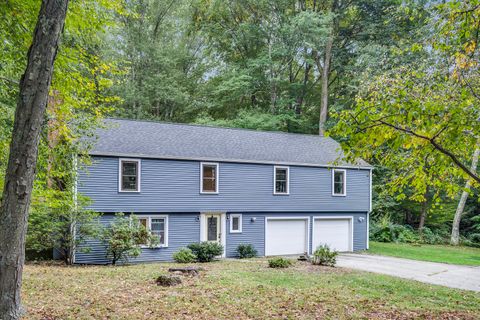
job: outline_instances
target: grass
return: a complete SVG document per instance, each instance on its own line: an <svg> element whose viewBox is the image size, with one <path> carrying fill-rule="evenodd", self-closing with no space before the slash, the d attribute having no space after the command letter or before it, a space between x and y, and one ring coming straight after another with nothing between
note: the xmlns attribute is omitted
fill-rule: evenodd
<svg viewBox="0 0 480 320"><path fill-rule="evenodd" d="M369 254L375 254L391 256L417 260L437 262L462 265L480 266L480 249L478 248L465 247L459 246L460 247L445 245L416 245L400 243L392 243L370 242Z"/></svg>
<svg viewBox="0 0 480 320"><path fill-rule="evenodd" d="M206 269L197 277L182 276L183 283L176 287L165 288L157 286L153 280L159 275L166 273L171 264L145 264L126 266L80 266L68 267L60 265L30 264L25 266L23 293L23 301L27 309L26 319L162 319L259 319L274 318L291 319L295 318L310 319L404 319L421 318L436 319L449 318L474 319L478 317L480 294L437 286L381 275L338 268L320 267L298 262L290 268L281 270L268 268L266 259L243 261L222 261L201 265Z"/></svg>

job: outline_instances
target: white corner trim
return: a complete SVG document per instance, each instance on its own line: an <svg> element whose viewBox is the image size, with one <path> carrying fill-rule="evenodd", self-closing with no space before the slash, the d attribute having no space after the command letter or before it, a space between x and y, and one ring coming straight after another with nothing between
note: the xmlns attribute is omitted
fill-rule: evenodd
<svg viewBox="0 0 480 320"><path fill-rule="evenodd" d="M230 233L242 233L242 229L243 221L242 214L230 214L229 218L230 222L229 221L230 229ZM239 220L239 229L237 230L233 230L233 220L234 218L238 218Z"/></svg>
<svg viewBox="0 0 480 320"><path fill-rule="evenodd" d="M312 231L312 254L315 250L314 246L315 242L315 221L318 220L350 220L349 227L350 228L349 232L350 236L349 247L349 251L353 251L353 241L354 235L353 231L354 227L354 216L315 216L314 218L313 216Z"/></svg>
<svg viewBox="0 0 480 320"><path fill-rule="evenodd" d="M307 235L306 242L306 251L309 255L312 253L310 249L310 217L308 216L288 216L286 217L282 216L278 216L270 217L266 216L265 218L264 235L264 255L267 256L267 247L268 221L271 220L306 220L306 230L307 228L306 237Z"/></svg>
<svg viewBox="0 0 480 320"><path fill-rule="evenodd" d="M215 162L200 162L200 193L203 194L219 194L219 163ZM216 168L215 173L216 171L215 182L215 191L204 191L203 188L203 169L205 165L211 166L215 166Z"/></svg>
<svg viewBox="0 0 480 320"><path fill-rule="evenodd" d="M287 195L291 194L289 193L290 189L289 190L290 180L290 167L288 166L279 166L275 165L274 167L273 174L273 194L276 195ZM278 169L286 169L287 189L287 191L285 192L277 192L276 189L276 170Z"/></svg>
<svg viewBox="0 0 480 320"><path fill-rule="evenodd" d="M333 169L332 172L332 196L345 197L347 194L347 170L345 169ZM336 172L343 172L343 190L344 192L340 194L335 193L334 191L335 173Z"/></svg>
<svg viewBox="0 0 480 320"><path fill-rule="evenodd" d="M167 248L168 246L168 236L169 230L168 215L160 214L135 214L133 215L139 219L144 218L142 219L147 219L147 225L148 231L151 231L151 220L154 219L161 218L165 219L164 236L165 239L164 244L160 244L156 247L154 248ZM140 247L145 248L151 248L147 245L143 245Z"/></svg>
<svg viewBox="0 0 480 320"><path fill-rule="evenodd" d="M119 158L118 161L118 192L127 193L140 193L141 189L141 159L127 158ZM122 187L122 162L125 162L123 161L130 162L136 162L137 164L137 186L138 186L137 190L123 190Z"/></svg>

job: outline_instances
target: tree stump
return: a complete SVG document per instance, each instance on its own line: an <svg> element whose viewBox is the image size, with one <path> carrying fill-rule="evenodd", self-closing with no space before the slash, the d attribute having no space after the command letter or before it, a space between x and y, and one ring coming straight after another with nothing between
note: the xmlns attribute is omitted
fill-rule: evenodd
<svg viewBox="0 0 480 320"><path fill-rule="evenodd" d="M160 275L156 280L157 285L165 287L175 286L181 284L182 282L181 278L177 276L167 275Z"/></svg>
<svg viewBox="0 0 480 320"><path fill-rule="evenodd" d="M202 271L203 269L204 268L190 267L180 267L178 268L169 268L169 270L168 271L173 273L180 274L188 275L193 276L197 276L199 275L199 271Z"/></svg>

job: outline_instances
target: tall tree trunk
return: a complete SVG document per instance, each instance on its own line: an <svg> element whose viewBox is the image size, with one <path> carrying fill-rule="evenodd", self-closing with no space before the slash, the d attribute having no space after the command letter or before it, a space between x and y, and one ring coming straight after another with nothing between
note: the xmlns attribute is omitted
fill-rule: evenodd
<svg viewBox="0 0 480 320"><path fill-rule="evenodd" d="M325 133L325 128L328 112L328 89L330 68L330 64L332 55L333 39L334 33L332 27L332 31L325 48L324 60L322 72L321 83L321 103L320 107L319 128L319 135L324 137Z"/></svg>
<svg viewBox="0 0 480 320"><path fill-rule="evenodd" d="M461 220L464 210L465 205L468 197L471 184L471 179L468 179L465 185L465 189L462 193L459 203L456 210L452 226L451 239L450 241L452 245L459 245L459 229ZM480 153L480 144L478 144L475 150L472 158L472 162L470 170L473 172L477 171L478 162Z"/></svg>
<svg viewBox="0 0 480 320"><path fill-rule="evenodd" d="M418 227L418 231L421 232L425 225L426 218L428 211L430 201L429 200L429 189L428 186L425 192L424 197L425 198L422 204L421 214L420 215L420 219Z"/></svg>
<svg viewBox="0 0 480 320"><path fill-rule="evenodd" d="M44 118L52 75L54 62L58 48L58 41L63 28L69 0L43 0L40 10L36 27L34 32L32 44L28 52L28 58L26 70L21 80L8 163L5 179L5 183L0 211L0 319L4 320L19 319L22 313L20 295L23 267L25 256L25 238L27 226L28 212L36 167L39 138Z"/></svg>

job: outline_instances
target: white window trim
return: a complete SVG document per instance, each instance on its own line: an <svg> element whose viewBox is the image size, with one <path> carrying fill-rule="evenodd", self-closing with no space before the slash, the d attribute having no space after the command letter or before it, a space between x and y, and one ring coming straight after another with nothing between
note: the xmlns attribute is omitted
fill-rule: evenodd
<svg viewBox="0 0 480 320"><path fill-rule="evenodd" d="M200 165L200 193L203 194L218 194L219 192L219 163L209 162L201 162ZM215 185L216 191L204 191L203 188L203 169L205 165L214 166L216 167L216 171L215 169L216 175L215 179L216 183L216 187Z"/></svg>
<svg viewBox="0 0 480 320"><path fill-rule="evenodd" d="M125 158L119 158L118 167L118 192L127 193L139 193L141 189L141 159ZM137 162L137 182L138 180L137 186L137 190L123 190L122 187L122 163L125 162Z"/></svg>
<svg viewBox="0 0 480 320"><path fill-rule="evenodd" d="M347 170L345 169L333 169L332 172L332 196L346 196L347 184ZM335 172L343 172L343 193L335 193L334 183L335 181Z"/></svg>
<svg viewBox="0 0 480 320"><path fill-rule="evenodd" d="M290 193L289 194L290 188L289 190L290 179L289 166L274 166L273 173L273 194L276 195L289 195ZM277 192L276 189L276 170L278 169L286 169L287 173L286 177L287 179L287 191L285 192Z"/></svg>
<svg viewBox="0 0 480 320"><path fill-rule="evenodd" d="M160 244L154 247L155 248L167 248L168 246L168 215L134 215L139 219L147 219L147 226L149 233L151 229L151 220L161 218L165 219L165 230L164 234L165 239L164 244ZM141 245L141 248L152 248L148 245Z"/></svg>
<svg viewBox="0 0 480 320"><path fill-rule="evenodd" d="M242 214L231 214L230 217L230 233L242 233L242 225L243 223ZM233 220L234 218L238 218L239 220L239 228L238 230L234 230L233 227Z"/></svg>

